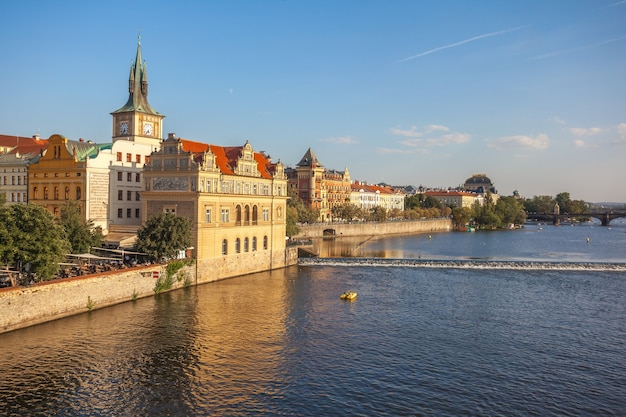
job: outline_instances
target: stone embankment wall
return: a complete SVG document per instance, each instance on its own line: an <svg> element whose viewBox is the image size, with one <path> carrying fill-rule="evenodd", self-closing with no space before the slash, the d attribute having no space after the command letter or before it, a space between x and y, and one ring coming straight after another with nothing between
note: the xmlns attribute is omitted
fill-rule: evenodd
<svg viewBox="0 0 626 417"><path fill-rule="evenodd" d="M54 280L29 286L0 289L0 333L17 329L137 299L154 295L157 281L154 273L164 275L166 265L152 265L77 277ZM289 266L297 264L297 248L287 248L287 250L274 252L264 251L234 255L208 260L201 260L183 268L176 274L181 278L174 280L171 290L191 285Z"/></svg>
<svg viewBox="0 0 626 417"><path fill-rule="evenodd" d="M315 238L324 236L324 230L331 229L335 231L335 236L364 236L396 234L424 233L429 232L448 231L452 231L452 221L448 218L439 218L437 219L430 219L410 221L385 222L381 223L377 222L357 223L331 223L317 224L306 226L300 226L300 233L293 238Z"/></svg>

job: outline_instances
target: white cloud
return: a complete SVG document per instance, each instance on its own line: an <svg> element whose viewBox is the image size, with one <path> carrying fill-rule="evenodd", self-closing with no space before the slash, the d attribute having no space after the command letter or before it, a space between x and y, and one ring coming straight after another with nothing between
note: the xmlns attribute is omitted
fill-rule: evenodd
<svg viewBox="0 0 626 417"><path fill-rule="evenodd" d="M356 144L359 142L353 138L349 136L342 136L344 137L340 137L330 138L320 139L321 142L331 143L338 144Z"/></svg>
<svg viewBox="0 0 626 417"><path fill-rule="evenodd" d="M414 126L412 126L409 130L394 128L390 129L390 131L393 135L409 137L417 138L421 137L425 134L416 130L418 129Z"/></svg>
<svg viewBox="0 0 626 417"><path fill-rule="evenodd" d="M461 144L469 142L471 138L470 134L454 132L438 135L439 132L448 132L451 130L447 127L442 125L428 125L421 132L417 127L413 126L409 129L393 128L389 130L393 135L406 137L407 139L400 141L401 144L412 148L429 148L439 146L445 146L453 144Z"/></svg>
<svg viewBox="0 0 626 417"><path fill-rule="evenodd" d="M487 147L498 150L518 148L540 150L547 149L550 141L546 134L540 134L534 137L522 135L503 137L493 140L487 141Z"/></svg>
<svg viewBox="0 0 626 417"><path fill-rule="evenodd" d="M620 145L626 145L626 123L620 123L617 127L618 134L618 138L614 140L614 143Z"/></svg>
<svg viewBox="0 0 626 417"><path fill-rule="evenodd" d="M549 120L555 123L563 125L566 124L565 120L564 120L560 118L555 116L550 119Z"/></svg>
<svg viewBox="0 0 626 417"><path fill-rule="evenodd" d="M430 133L436 131L449 131L449 128L445 126L441 125L429 125L427 126L426 127L426 133Z"/></svg>
<svg viewBox="0 0 626 417"><path fill-rule="evenodd" d="M575 135L580 137L585 136L591 136L599 134L603 132L603 129L595 127L591 127L593 128L570 128L569 131Z"/></svg>

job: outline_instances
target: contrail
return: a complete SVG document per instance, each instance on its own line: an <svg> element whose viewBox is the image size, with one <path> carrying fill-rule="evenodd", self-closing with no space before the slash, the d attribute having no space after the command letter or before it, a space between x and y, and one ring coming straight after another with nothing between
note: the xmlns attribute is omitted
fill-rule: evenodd
<svg viewBox="0 0 626 417"><path fill-rule="evenodd" d="M495 36L519 30L525 26L521 26L515 28L484 34L477 36L464 40L451 44L439 47L408 57L396 62L400 63L420 57L428 55L438 51L458 46L481 39Z"/></svg>

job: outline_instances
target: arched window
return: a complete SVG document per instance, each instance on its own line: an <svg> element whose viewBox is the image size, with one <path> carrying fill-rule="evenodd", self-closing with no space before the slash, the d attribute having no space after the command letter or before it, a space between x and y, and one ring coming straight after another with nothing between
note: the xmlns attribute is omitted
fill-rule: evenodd
<svg viewBox="0 0 626 417"><path fill-rule="evenodd" d="M69 199L69 187L66 186L65 189L64 195L64 199L67 200Z"/></svg>
<svg viewBox="0 0 626 417"><path fill-rule="evenodd" d="M222 255L227 255L228 253L228 244L226 239L225 238L222 242Z"/></svg>
<svg viewBox="0 0 626 417"><path fill-rule="evenodd" d="M244 221L246 225L249 225L250 221L250 209L248 205L246 205L244 209Z"/></svg>
<svg viewBox="0 0 626 417"><path fill-rule="evenodd" d="M256 225L258 221L258 207L255 205L254 204L252 211L252 221L253 225Z"/></svg>
<svg viewBox="0 0 626 417"><path fill-rule="evenodd" d="M240 205L237 205L235 209L236 211L236 225L241 225L242 216L241 207Z"/></svg>
<svg viewBox="0 0 626 417"><path fill-rule="evenodd" d="M44 187L43 192L43 196L44 200L47 200L48 198L48 187Z"/></svg>
<svg viewBox="0 0 626 417"><path fill-rule="evenodd" d="M239 238L236 238L235 245L235 251L236 253L240 253L241 249L240 245L241 243Z"/></svg>
<svg viewBox="0 0 626 417"><path fill-rule="evenodd" d="M38 199L39 198L38 193L38 187L33 187L33 197L34 199Z"/></svg>
<svg viewBox="0 0 626 417"><path fill-rule="evenodd" d="M56 185L54 188L54 199L57 200L59 199L59 189Z"/></svg>
<svg viewBox="0 0 626 417"><path fill-rule="evenodd" d="M258 238L254 237L252 239L252 252L257 251L257 239Z"/></svg>
<svg viewBox="0 0 626 417"><path fill-rule="evenodd" d="M264 236L263 241L263 249L266 250L268 249L268 240L267 236Z"/></svg>
<svg viewBox="0 0 626 417"><path fill-rule="evenodd" d="M249 252L249 238L247 237L245 238L244 239L244 252Z"/></svg>
<svg viewBox="0 0 626 417"><path fill-rule="evenodd" d="M78 185L78 187L76 187L76 200L80 200L81 198L81 189Z"/></svg>

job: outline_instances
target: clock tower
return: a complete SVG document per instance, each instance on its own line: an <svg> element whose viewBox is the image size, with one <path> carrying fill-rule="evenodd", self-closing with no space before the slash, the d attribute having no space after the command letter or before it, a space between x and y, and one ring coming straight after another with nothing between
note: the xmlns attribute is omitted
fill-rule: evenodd
<svg viewBox="0 0 626 417"><path fill-rule="evenodd" d="M113 117L113 142L120 140L124 140L159 146L162 139L162 122L165 116L159 113L152 108L148 102L148 88L147 65L142 60L140 39L139 37L135 61L131 63L129 79L129 97L125 105L119 109L111 113Z"/></svg>

